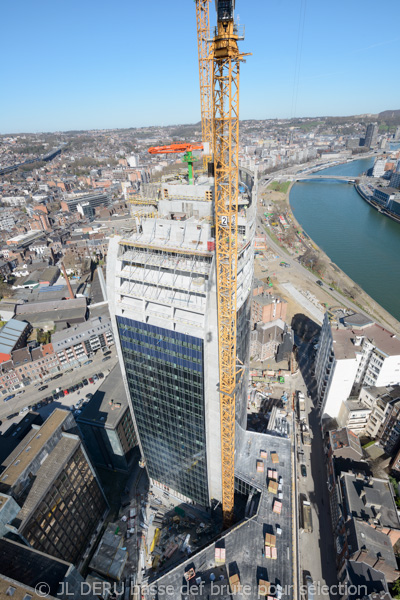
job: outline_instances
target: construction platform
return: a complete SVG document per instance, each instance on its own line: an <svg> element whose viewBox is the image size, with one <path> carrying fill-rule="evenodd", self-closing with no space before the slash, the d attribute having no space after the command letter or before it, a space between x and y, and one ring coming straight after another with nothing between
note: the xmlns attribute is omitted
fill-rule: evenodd
<svg viewBox="0 0 400 600"><path fill-rule="evenodd" d="M160 600L189 600L193 597L226 599L232 595L239 599L282 598L289 600L296 597L296 565L294 558L293 536L296 525L296 519L292 489L292 441L288 438L245 431L243 435L242 453L236 457L236 479L240 481L239 487L255 491L254 498L259 494L259 501L250 502L255 514L235 525L205 548L191 554L189 558L163 575L155 574L149 577L148 588L143 587L142 592L146 600L156 597ZM270 486L271 481L277 485ZM261 471L260 462L264 465Z"/></svg>

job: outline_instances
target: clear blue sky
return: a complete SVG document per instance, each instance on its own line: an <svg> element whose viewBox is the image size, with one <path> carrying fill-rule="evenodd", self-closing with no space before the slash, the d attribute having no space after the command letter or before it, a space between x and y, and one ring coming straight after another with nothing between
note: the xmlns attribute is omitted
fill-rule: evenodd
<svg viewBox="0 0 400 600"><path fill-rule="evenodd" d="M194 0L110 0L106 2L102 0L20 0L2 2L0 47L1 57L0 132L47 131L78 129L126 127L197 122L200 118L195 9ZM377 112L387 109L400 109L400 81L398 75L400 4L397 0L385 7L369 0L236 0L236 14L246 29L246 40L240 44L242 51L254 53L241 68L240 118L244 119L285 118L294 116L345 115ZM210 5L211 23L215 24L215 9L213 0Z"/></svg>

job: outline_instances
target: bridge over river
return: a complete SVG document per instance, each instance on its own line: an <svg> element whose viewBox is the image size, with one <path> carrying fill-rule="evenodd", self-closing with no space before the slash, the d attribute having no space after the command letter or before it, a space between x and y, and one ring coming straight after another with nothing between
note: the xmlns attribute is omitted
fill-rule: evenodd
<svg viewBox="0 0 400 600"><path fill-rule="evenodd" d="M353 176L337 175L331 175L305 174L300 175L296 175L290 178L292 181L315 180L335 180L342 181L350 183L355 183L358 178Z"/></svg>

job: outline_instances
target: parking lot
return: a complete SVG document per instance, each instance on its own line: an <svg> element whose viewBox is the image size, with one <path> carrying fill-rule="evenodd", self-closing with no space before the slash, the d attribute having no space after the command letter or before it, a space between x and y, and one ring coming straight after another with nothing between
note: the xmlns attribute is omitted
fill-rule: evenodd
<svg viewBox="0 0 400 600"><path fill-rule="evenodd" d="M75 410L79 410L85 400L90 400L86 396L94 393L101 384L104 378L116 364L117 360L116 356L113 352L105 358L101 353L89 359L79 367L67 370L33 386L24 389L23 393L18 393L6 402L0 400L0 432L4 432L11 424L20 420L21 416L31 410L38 412L45 419L56 408L63 408ZM110 359L104 362L104 358Z"/></svg>

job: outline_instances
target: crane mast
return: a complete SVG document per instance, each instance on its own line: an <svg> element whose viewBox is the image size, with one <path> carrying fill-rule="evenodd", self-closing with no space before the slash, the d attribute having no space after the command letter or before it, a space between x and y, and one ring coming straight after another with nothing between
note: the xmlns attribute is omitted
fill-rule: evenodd
<svg viewBox="0 0 400 600"><path fill-rule="evenodd" d="M218 310L220 403L221 423L222 503L224 525L229 526L232 522L234 506L234 462L235 440L235 400L237 376L236 339L238 238L237 233L239 171L238 166L239 122L239 65L244 55L239 53L237 28L234 22L234 0L216 0L217 18L217 25L212 45L213 71L213 153L215 181L215 212L217 295Z"/></svg>
<svg viewBox="0 0 400 600"><path fill-rule="evenodd" d="M204 169L206 169L208 163L211 159L210 155L212 143L212 66L209 54L209 40L210 36L209 25L209 4L210 0L196 0L196 10L197 32L199 68L200 88L201 113L202 133L202 140L205 147L203 162Z"/></svg>

